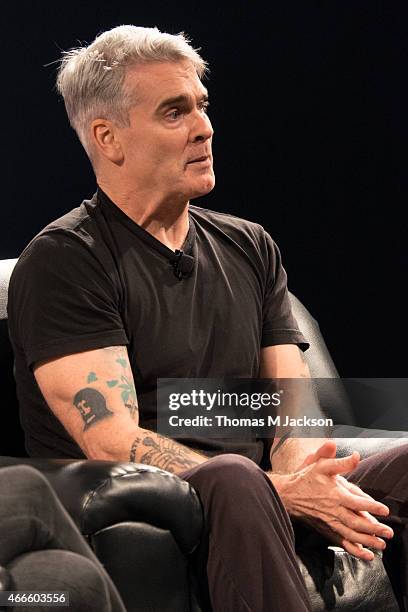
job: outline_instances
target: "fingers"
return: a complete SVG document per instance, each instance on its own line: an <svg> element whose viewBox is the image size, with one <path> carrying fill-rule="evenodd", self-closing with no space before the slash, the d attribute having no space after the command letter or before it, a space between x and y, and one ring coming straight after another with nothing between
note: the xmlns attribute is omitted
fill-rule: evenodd
<svg viewBox="0 0 408 612"><path fill-rule="evenodd" d="M360 515L365 517L368 521L374 525L376 525L380 524L382 527L382 531L377 532L383 537L388 538L392 538L394 535L392 528L387 525L381 524L377 519L367 512L363 511L359 513Z"/></svg>
<svg viewBox="0 0 408 612"><path fill-rule="evenodd" d="M341 530L337 529L343 535L353 542L360 543L364 545L381 549L385 548L385 543L382 537L390 538L394 535L392 529L378 521L368 513L356 513L344 508L340 508L338 515L339 520L345 528ZM353 532L352 534L349 530Z"/></svg>
<svg viewBox="0 0 408 612"><path fill-rule="evenodd" d="M327 524L330 528L330 529L343 539L343 540L359 547L369 547L374 549L383 550L385 549L386 545L385 541L378 537L363 533L357 531L348 527L340 521L334 521Z"/></svg>
<svg viewBox="0 0 408 612"><path fill-rule="evenodd" d="M316 462L316 453L311 453L305 458L303 462L295 471L298 472L311 465Z"/></svg>
<svg viewBox="0 0 408 612"><path fill-rule="evenodd" d="M314 452L309 454L305 459L302 464L298 467L296 471L300 471L306 467L311 465L317 461L322 458L334 458L336 455L336 443L332 440L327 440Z"/></svg>
<svg viewBox="0 0 408 612"><path fill-rule="evenodd" d="M370 561L374 559L374 553L366 548L361 544L350 541L339 533L334 531L326 525L317 523L314 527L332 542L336 545L342 547L346 551L352 555L358 558L363 560Z"/></svg>
<svg viewBox="0 0 408 612"><path fill-rule="evenodd" d="M334 440L327 440L315 451L316 459L316 460L322 458L335 458L336 456L336 451L337 449L336 444Z"/></svg>
<svg viewBox="0 0 408 612"><path fill-rule="evenodd" d="M375 500L367 494L359 495L345 488L339 490L340 501L342 505L349 509L356 511L354 512L365 511L377 515L386 517L389 513L389 508L384 504Z"/></svg>
<svg viewBox="0 0 408 612"><path fill-rule="evenodd" d="M346 457L340 458L334 458L326 459L318 464L321 472L327 475L335 475L350 472L356 468L360 460L360 456L358 452L354 451L351 455Z"/></svg>
<svg viewBox="0 0 408 612"><path fill-rule="evenodd" d="M339 484L342 485L345 490L353 494L366 499L373 501L377 504L377 509L375 512L374 509L370 510L373 514L378 514L385 517L389 515L389 508L384 504L378 502L368 494L363 491L355 484L350 482L341 476L337 475L336 479ZM360 514L367 515L372 521L378 522L377 520L364 510L359 510ZM354 509L358 511L357 508L352 508ZM391 532L393 531L389 528Z"/></svg>
<svg viewBox="0 0 408 612"><path fill-rule="evenodd" d="M369 561L373 560L375 555L372 551L367 549L360 545L354 543L340 537L340 544L346 551L354 556L363 560Z"/></svg>
<svg viewBox="0 0 408 612"><path fill-rule="evenodd" d="M356 494L357 495L364 497L368 497L372 499L370 495L366 493L356 485L345 478L343 476L337 475L336 478L337 482L338 482L346 489Z"/></svg>
<svg viewBox="0 0 408 612"><path fill-rule="evenodd" d="M320 457L330 458L336 456L336 442L333 440L325 440L321 445L314 453Z"/></svg>

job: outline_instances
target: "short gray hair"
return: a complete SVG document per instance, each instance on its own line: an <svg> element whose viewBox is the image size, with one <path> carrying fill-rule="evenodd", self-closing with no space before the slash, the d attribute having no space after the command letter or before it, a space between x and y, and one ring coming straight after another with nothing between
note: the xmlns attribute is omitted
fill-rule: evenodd
<svg viewBox="0 0 408 612"><path fill-rule="evenodd" d="M113 120L121 127L128 125L129 118L128 111L136 102L135 96L125 90L124 83L127 69L141 63L189 60L192 64L201 80L208 70L207 64L190 44L190 41L183 32L176 35L161 32L156 28L139 27L131 25L121 25L101 34L88 46L83 46L63 52L57 78L57 88L64 100L68 117L88 155L91 157L90 144L88 140L88 129L92 120L101 117Z"/></svg>

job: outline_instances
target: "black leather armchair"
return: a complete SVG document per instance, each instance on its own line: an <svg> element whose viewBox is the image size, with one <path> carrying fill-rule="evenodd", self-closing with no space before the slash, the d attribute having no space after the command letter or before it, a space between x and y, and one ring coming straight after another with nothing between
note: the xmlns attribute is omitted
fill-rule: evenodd
<svg viewBox="0 0 408 612"><path fill-rule="evenodd" d="M114 580L129 611L208 612L205 595L200 591L192 555L200 539L203 526L203 520L200 502L194 490L184 481L159 469L139 464L81 460L76 461L32 459L25 457L22 433L19 423L13 376L13 357L8 338L6 309L8 279L16 260L2 260L0 264L0 380L3 397L3 421L0 436L0 466L28 463L41 471L48 479L78 526ZM332 610L347 610L395 612L398 608L379 553L371 563L357 560L339 548L331 547L307 530L300 530L297 535L299 562L313 602L313 611ZM338 423L335 432L339 455L348 454L351 449L358 449L363 457L391 445L404 443L408 434L397 432L385 434L379 430L364 431L360 426L339 381L318 387L319 400L327 412ZM317 324L300 302L292 295L294 311L300 326L312 345L306 355L313 376L320 379L337 379L338 375L321 335Z"/></svg>

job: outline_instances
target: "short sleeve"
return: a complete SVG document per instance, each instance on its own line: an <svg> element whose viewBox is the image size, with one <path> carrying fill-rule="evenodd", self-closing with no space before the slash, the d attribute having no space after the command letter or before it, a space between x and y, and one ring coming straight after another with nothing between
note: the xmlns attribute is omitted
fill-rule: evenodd
<svg viewBox="0 0 408 612"><path fill-rule="evenodd" d="M299 329L297 322L293 315L287 287L287 276L281 260L281 256L278 247L269 234L265 232L266 261L267 269L267 276L263 307L263 322L261 346L264 347L273 345L288 344L297 344L304 352L310 346Z"/></svg>
<svg viewBox="0 0 408 612"><path fill-rule="evenodd" d="M128 341L120 313L120 287L116 277L116 272L108 257L103 260L90 245L68 233L54 232L37 236L25 250L16 264L10 279L8 305L9 331L12 343L24 352L29 368L38 360L114 345L127 345Z"/></svg>

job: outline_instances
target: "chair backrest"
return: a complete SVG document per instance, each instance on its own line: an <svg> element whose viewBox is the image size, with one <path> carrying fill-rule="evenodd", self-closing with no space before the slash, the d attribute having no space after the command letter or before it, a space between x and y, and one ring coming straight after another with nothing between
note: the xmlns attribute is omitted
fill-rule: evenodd
<svg viewBox="0 0 408 612"><path fill-rule="evenodd" d="M14 358L12 349L9 338L7 319L7 299L9 280L17 259L0 260L0 377L2 424L0 428L0 454L23 457L27 455L24 444L24 437L19 418L18 402L17 400L13 370Z"/></svg>
<svg viewBox="0 0 408 612"><path fill-rule="evenodd" d="M305 358L307 362L312 376L315 380L317 393L320 405L325 413L337 423L348 425L356 425L356 420L345 389L323 338L318 324L305 307L293 294L289 293L292 307L292 311L303 334L310 344L310 348L305 353Z"/></svg>
<svg viewBox="0 0 408 612"><path fill-rule="evenodd" d="M8 259L0 260L0 320L7 319L7 299L9 282L11 274L18 259L14 258L15 259Z"/></svg>
<svg viewBox="0 0 408 612"><path fill-rule="evenodd" d="M0 260L0 382L2 393L1 403L3 414L2 428L0 426L0 454L4 455L25 456L24 439L18 415L18 408L13 371L13 353L9 338L7 320L7 299L9 280L17 259ZM355 423L348 401L338 377L337 371L321 334L317 323L303 305L294 295L290 294L293 311L301 330L310 343L310 348L305 354L308 363L313 377L319 379L318 392L320 402L325 411L337 422L351 425Z"/></svg>

